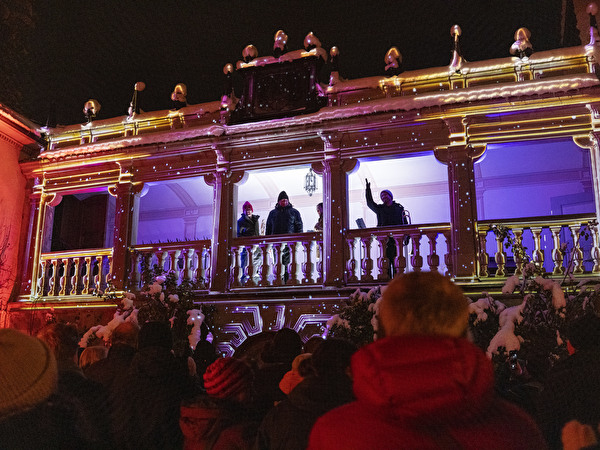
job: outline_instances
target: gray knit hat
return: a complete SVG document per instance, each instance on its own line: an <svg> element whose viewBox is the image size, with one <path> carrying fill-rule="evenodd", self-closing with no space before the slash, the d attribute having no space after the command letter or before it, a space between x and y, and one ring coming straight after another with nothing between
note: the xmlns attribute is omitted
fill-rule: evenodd
<svg viewBox="0 0 600 450"><path fill-rule="evenodd" d="M54 392L57 382L58 375L56 362L54 356L46 345L38 339L27 335L14 329L0 329L0 418L28 409L44 401Z"/></svg>

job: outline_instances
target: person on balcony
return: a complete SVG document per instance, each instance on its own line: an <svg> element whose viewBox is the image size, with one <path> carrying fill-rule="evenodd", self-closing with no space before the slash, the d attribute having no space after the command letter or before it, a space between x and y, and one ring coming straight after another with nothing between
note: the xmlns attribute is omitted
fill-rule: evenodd
<svg viewBox="0 0 600 450"><path fill-rule="evenodd" d="M245 237L258 236L260 227L258 220L260 216L253 214L253 208L250 202L246 201L243 205L243 211L241 216L237 223L237 237ZM249 276L245 274L245 270L248 264L248 253L245 247L241 254L241 267L243 272L242 279L242 284ZM257 267L260 263L260 256L259 252L254 252L253 258L254 266Z"/></svg>
<svg viewBox="0 0 600 450"><path fill-rule="evenodd" d="M312 429L308 446L309 450L340 448L365 449L438 449L514 448L542 450L547 447L540 431L531 417L518 407L500 398L496 393L493 366L483 351L468 340L468 301L461 289L448 278L436 272L412 272L397 277L388 284L379 303L377 340L359 349L351 358L351 372L356 400L332 410L319 418Z"/></svg>
<svg viewBox="0 0 600 450"><path fill-rule="evenodd" d="M300 213L295 209L289 201L289 197L285 191L281 191L278 197L277 203L274 208L268 215L266 226L266 235L273 235L303 233L303 224ZM284 267L284 282L287 282L288 276L288 266L290 263L290 248L286 245L282 247L281 260Z"/></svg>
<svg viewBox="0 0 600 450"><path fill-rule="evenodd" d="M314 227L315 231L322 231L323 229L323 204L322 202L317 204L316 209L319 217L317 222Z"/></svg>
<svg viewBox="0 0 600 450"><path fill-rule="evenodd" d="M403 225L407 223L403 206L393 200L393 194L388 190L381 191L380 196L383 203L378 205L373 199L369 180L365 178L366 186L365 192L367 205L377 216L377 227ZM388 274L391 279L395 275L394 261L397 255L396 242L391 236L387 242L386 251L385 256L389 259ZM408 239L405 239L404 245L408 245Z"/></svg>

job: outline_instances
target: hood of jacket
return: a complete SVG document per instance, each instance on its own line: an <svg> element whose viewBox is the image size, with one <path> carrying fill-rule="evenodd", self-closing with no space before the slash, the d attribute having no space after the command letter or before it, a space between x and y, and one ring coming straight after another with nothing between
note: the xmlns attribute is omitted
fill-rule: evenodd
<svg viewBox="0 0 600 450"><path fill-rule="evenodd" d="M493 399L494 393L493 386L494 382L492 365L483 352L465 339L434 336L403 336L383 338L364 347L354 354L352 358L353 390L357 400L375 408L385 410L385 415L432 424L439 422L449 424L456 420L463 421L469 417L474 417L483 412Z"/></svg>

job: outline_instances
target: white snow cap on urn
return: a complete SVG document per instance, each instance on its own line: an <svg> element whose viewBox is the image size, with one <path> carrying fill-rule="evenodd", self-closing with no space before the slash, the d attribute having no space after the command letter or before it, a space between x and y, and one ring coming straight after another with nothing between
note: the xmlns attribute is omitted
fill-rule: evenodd
<svg viewBox="0 0 600 450"><path fill-rule="evenodd" d="M385 69L387 76L392 76L399 75L402 71L402 56L396 47L391 47L387 52L384 58L386 64Z"/></svg>
<svg viewBox="0 0 600 450"><path fill-rule="evenodd" d="M254 45L250 44L245 47L242 52L243 60L246 63L250 62L251 60L256 58L258 55L258 51L256 47Z"/></svg>
<svg viewBox="0 0 600 450"><path fill-rule="evenodd" d="M288 35L282 30L278 30L274 37L273 56L276 58L278 58L283 54L287 52L287 47Z"/></svg>
<svg viewBox="0 0 600 450"><path fill-rule="evenodd" d="M319 39L315 36L313 32L309 32L306 36L304 40L304 48L308 51L312 50L313 48L317 48L321 47L321 43Z"/></svg>
<svg viewBox="0 0 600 450"><path fill-rule="evenodd" d="M515 33L514 37L515 41L510 48L510 53L517 56L522 59L527 58L533 53L533 48L531 43L529 39L531 35L530 31L527 28L523 27L518 29Z"/></svg>
<svg viewBox="0 0 600 450"><path fill-rule="evenodd" d="M187 103L186 96L187 98L187 88L185 84L184 83L180 83L175 86L174 90L171 95L171 100L174 101L183 103Z"/></svg>
<svg viewBox="0 0 600 450"><path fill-rule="evenodd" d="M99 111L100 111L101 107L100 103L97 100L93 99L89 99L84 105L83 112L88 121L89 124Z"/></svg>
<svg viewBox="0 0 600 450"><path fill-rule="evenodd" d="M599 40L600 42L600 37L597 22L596 17L595 17L598 12L598 8L596 3L591 3L587 5L586 11L589 15L590 27L590 41L586 46L594 46Z"/></svg>

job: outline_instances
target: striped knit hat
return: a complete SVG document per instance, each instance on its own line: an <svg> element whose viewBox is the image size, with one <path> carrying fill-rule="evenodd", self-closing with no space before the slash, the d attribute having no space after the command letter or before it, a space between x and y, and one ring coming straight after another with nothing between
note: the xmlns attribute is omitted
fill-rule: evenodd
<svg viewBox="0 0 600 450"><path fill-rule="evenodd" d="M249 366L241 360L230 357L225 357L217 360L209 366L204 374L204 386L206 391L209 396L221 399L226 399L234 396L245 390L250 389L253 379L253 375Z"/></svg>
<svg viewBox="0 0 600 450"><path fill-rule="evenodd" d="M6 416L23 411L43 402L53 393L57 383L58 372L55 358L47 346L38 339L24 334L16 330L8 329L0 329L0 419Z"/></svg>

